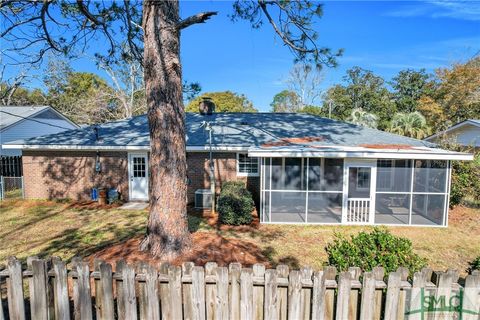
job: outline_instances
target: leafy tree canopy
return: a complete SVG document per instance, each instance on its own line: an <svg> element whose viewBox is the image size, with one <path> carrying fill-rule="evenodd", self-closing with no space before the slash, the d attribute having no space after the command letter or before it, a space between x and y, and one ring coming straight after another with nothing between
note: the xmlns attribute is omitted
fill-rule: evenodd
<svg viewBox="0 0 480 320"><path fill-rule="evenodd" d="M207 97L212 99L216 106L216 112L257 112L258 110L254 108L253 104L245 95L236 93L231 91L224 91L220 92L208 92L201 95L191 100L186 107L186 112L198 112L198 106L202 99Z"/></svg>
<svg viewBox="0 0 480 320"><path fill-rule="evenodd" d="M429 96L433 94L434 88L434 82L430 80L431 76L426 73L424 68L418 71L410 69L400 71L392 80L391 84L394 91L393 92L398 111L409 113L417 110L420 98L424 96Z"/></svg>
<svg viewBox="0 0 480 320"><path fill-rule="evenodd" d="M455 64L450 68L443 68L436 70L436 75L440 84L436 94L436 100L442 107L446 118L456 123L469 119L480 119L480 55L463 64Z"/></svg>
<svg viewBox="0 0 480 320"><path fill-rule="evenodd" d="M298 96L295 92L288 90L283 90L275 95L271 104L272 110L274 112L298 112L301 108L301 102Z"/></svg>
<svg viewBox="0 0 480 320"><path fill-rule="evenodd" d="M328 108L328 103L332 102L334 106L333 117L342 120L347 119L355 108L361 108L364 112L372 113L378 116L378 126L381 130L387 127L391 114L395 112L395 105L392 98L392 94L386 88L384 79L376 75L372 72L359 67L355 67L346 71L348 72L343 78L343 84L337 84L328 90L324 99L324 108Z"/></svg>

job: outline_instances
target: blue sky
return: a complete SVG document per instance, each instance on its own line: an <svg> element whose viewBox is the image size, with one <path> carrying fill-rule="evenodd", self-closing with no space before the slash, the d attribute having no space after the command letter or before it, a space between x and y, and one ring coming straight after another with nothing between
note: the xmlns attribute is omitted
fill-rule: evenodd
<svg viewBox="0 0 480 320"><path fill-rule="evenodd" d="M402 69L410 68L417 69L424 68L431 72L436 68L468 59L480 52L480 1L461 1L434 0L413 2L401 1L372 2L356 1L324 1L324 16L316 25L319 35L319 44L334 49L344 48L345 52L336 69L325 68L322 89L339 82L347 69L357 65L373 71L388 80ZM270 26L266 24L259 30L252 30L246 22L232 23L228 16L232 11L232 3L227 1L181 1L181 12L182 18L201 11L214 10L220 13L204 24L196 25L184 30L182 34L181 51L184 79L201 83L204 92L230 90L245 94L259 110L269 111L272 98L278 92L286 88L285 80L292 65L293 58L290 52L274 34ZM73 64L76 70L98 72L93 64L85 60L79 60Z"/></svg>

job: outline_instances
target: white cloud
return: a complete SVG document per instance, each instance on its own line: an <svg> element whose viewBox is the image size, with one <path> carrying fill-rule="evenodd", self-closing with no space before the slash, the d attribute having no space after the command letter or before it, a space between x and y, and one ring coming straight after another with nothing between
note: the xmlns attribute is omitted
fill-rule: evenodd
<svg viewBox="0 0 480 320"><path fill-rule="evenodd" d="M474 0L430 0L426 2L416 2L410 3L399 8L385 13L385 15L395 17L414 17L425 16L433 18L450 18L474 21L480 21L480 1Z"/></svg>

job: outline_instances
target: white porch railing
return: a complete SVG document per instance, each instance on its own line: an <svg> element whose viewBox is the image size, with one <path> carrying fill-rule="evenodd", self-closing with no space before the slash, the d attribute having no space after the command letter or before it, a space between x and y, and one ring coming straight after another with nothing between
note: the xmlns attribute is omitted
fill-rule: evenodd
<svg viewBox="0 0 480 320"><path fill-rule="evenodd" d="M369 223L370 219L370 199L366 198L349 198L347 205L347 223Z"/></svg>

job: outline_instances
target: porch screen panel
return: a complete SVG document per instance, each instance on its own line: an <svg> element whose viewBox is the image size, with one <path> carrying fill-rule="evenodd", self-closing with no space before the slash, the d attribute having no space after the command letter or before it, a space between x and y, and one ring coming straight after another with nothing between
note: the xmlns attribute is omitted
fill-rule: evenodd
<svg viewBox="0 0 480 320"><path fill-rule="evenodd" d="M308 195L308 223L341 223L342 209L342 193L309 192Z"/></svg>
<svg viewBox="0 0 480 320"><path fill-rule="evenodd" d="M447 174L447 161L429 160L416 160L415 165L414 192L441 193L445 193Z"/></svg>
<svg viewBox="0 0 480 320"><path fill-rule="evenodd" d="M386 159L378 159L377 164L376 193L375 202L375 217L374 222L377 224L409 224L410 218L411 186L412 168L412 160Z"/></svg>
<svg viewBox="0 0 480 320"><path fill-rule="evenodd" d="M265 222L310 223L341 223L343 176L343 159L301 158L268 158L264 160L263 177L263 210Z"/></svg>
<svg viewBox="0 0 480 320"><path fill-rule="evenodd" d="M308 158L308 191L308 198L307 223L341 223L343 190L343 159L323 158Z"/></svg>
<svg viewBox="0 0 480 320"><path fill-rule="evenodd" d="M412 210L411 223L417 225L445 225L446 206L448 194L447 190L448 168L448 162L441 160L415 160L412 204Z"/></svg>

